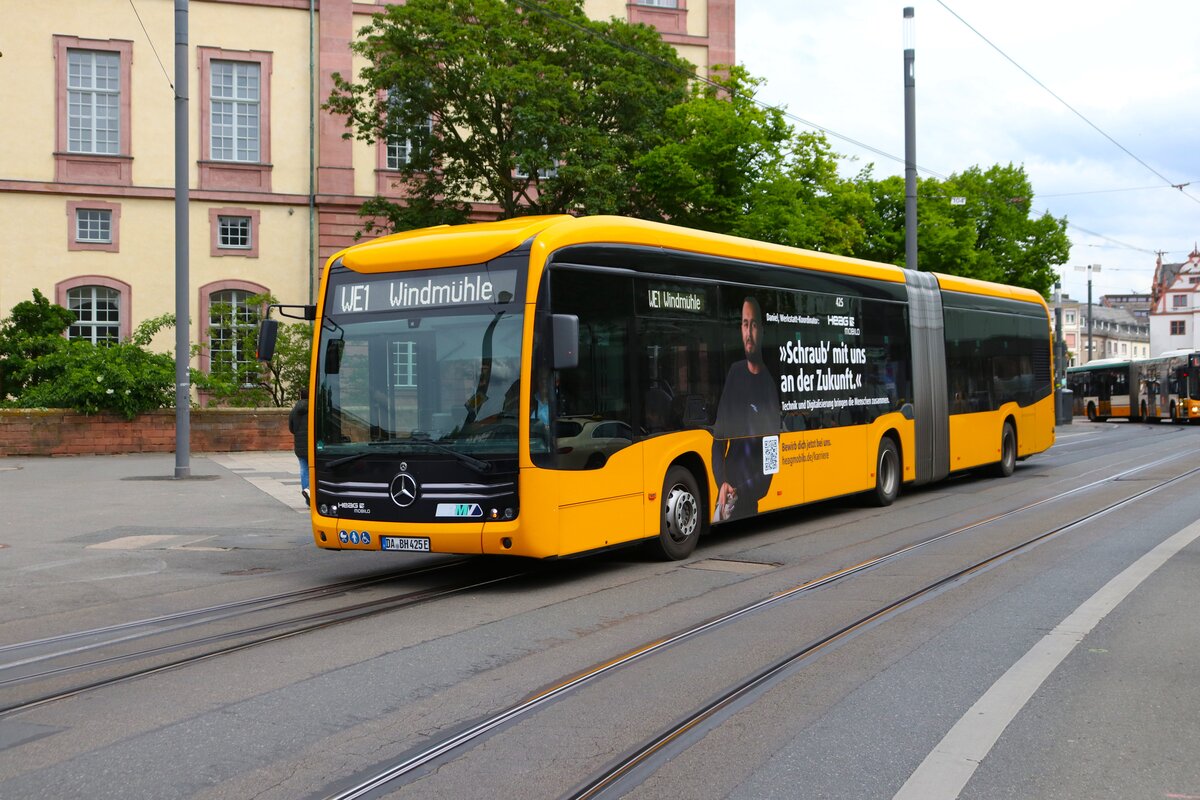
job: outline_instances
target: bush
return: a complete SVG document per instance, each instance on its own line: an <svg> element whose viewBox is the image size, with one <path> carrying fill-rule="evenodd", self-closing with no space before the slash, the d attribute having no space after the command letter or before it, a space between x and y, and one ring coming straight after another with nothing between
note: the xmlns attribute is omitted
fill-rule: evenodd
<svg viewBox="0 0 1200 800"><path fill-rule="evenodd" d="M174 326L174 314L165 314L141 323L126 342L96 345L88 341L66 339L62 333L76 319L72 311L51 303L35 288L32 301L19 302L0 326L0 404L18 407L72 408L87 414L110 411L130 419L147 411L175 406L175 364L173 354L153 353L147 349L157 332ZM258 327L245 318L235 319L235 309L216 308L217 324L239 337L233 350L227 349L208 374L190 369L190 382L217 404L236 406L289 406L298 398L300 388L308 385L312 328L308 323L281 326L275 357L270 363L230 362L229 353L252 354ZM250 297L250 308L270 301L269 296ZM197 355L204 346L196 344L191 355ZM214 325L205 339L213 339Z"/></svg>
<svg viewBox="0 0 1200 800"><path fill-rule="evenodd" d="M167 354L151 353L131 342L102 346L97 346L85 341L72 341L67 347L42 358L57 375L54 379L40 382L25 390L18 399L20 405L26 407L72 408L86 414L108 411L119 414L129 420L146 411L174 406L175 365L173 357Z"/></svg>
<svg viewBox="0 0 1200 800"><path fill-rule="evenodd" d="M56 374L55 367L45 359L66 348L68 341L61 335L76 318L70 310L52 303L35 288L32 301L24 301L15 305L9 317L0 322L0 401L21 395L25 388L53 378Z"/></svg>

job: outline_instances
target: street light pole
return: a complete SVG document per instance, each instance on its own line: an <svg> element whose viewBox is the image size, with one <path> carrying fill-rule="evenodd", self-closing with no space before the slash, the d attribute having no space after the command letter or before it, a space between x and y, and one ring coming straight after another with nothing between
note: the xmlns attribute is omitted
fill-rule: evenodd
<svg viewBox="0 0 1200 800"><path fill-rule="evenodd" d="M913 7L904 7L903 12L904 64L905 163L905 241L906 267L911 270L918 270L917 255L917 187L915 131L915 12Z"/></svg>
<svg viewBox="0 0 1200 800"><path fill-rule="evenodd" d="M1093 323L1092 300L1092 273L1101 271L1101 265L1097 264L1091 264L1084 266L1077 266L1073 269L1077 271L1087 271L1088 299L1087 297L1088 309L1087 334L1087 362L1091 362L1093 357Z"/></svg>
<svg viewBox="0 0 1200 800"><path fill-rule="evenodd" d="M188 369L190 360L189 345L189 178L188 155L188 0L175 0L174 22L175 26L175 158L175 310L176 343L175 352L176 380L176 459L174 475L176 479L189 478L191 474L190 457L190 381Z"/></svg>

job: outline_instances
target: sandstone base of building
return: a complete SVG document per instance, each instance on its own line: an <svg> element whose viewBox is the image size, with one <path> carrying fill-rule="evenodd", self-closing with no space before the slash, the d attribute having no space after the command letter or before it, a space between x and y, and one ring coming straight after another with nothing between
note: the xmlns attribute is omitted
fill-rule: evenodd
<svg viewBox="0 0 1200 800"><path fill-rule="evenodd" d="M133 420L110 414L85 415L74 411L57 409L0 409L0 456L43 456L165 452L175 452L175 409L164 409L141 415ZM289 408L267 408L263 409L202 409L190 411L190 449L197 452L216 452L270 450L292 450L293 440L287 425Z"/></svg>

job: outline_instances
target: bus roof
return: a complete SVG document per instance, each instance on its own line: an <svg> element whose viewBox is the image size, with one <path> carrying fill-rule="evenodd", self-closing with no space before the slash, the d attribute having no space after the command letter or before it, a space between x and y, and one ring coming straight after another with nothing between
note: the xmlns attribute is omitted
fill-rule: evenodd
<svg viewBox="0 0 1200 800"><path fill-rule="evenodd" d="M330 259L342 258L343 264L357 272L376 273L394 270L401 263L405 269L463 266L482 263L507 253L534 237L534 259L542 263L553 252L564 247L582 244L606 244L650 247L859 276L894 283L905 283L905 270L897 266L768 243L661 223L616 216L591 216L551 215L520 217L499 221L427 228L389 235L344 249ZM1043 297L1031 290L934 272L943 290L1013 299L1046 306Z"/></svg>

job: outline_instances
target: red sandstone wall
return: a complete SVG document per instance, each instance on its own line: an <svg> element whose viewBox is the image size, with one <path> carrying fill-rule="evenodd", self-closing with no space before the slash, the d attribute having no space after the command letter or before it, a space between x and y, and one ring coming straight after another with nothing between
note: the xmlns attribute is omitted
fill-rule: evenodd
<svg viewBox="0 0 1200 800"><path fill-rule="evenodd" d="M68 410L0 409L0 456L36 456L102 454L140 452L173 452L175 448L175 410L167 409L150 412L129 422L118 416L103 414L89 416ZM193 451L208 452L263 450L291 450L293 439L287 428L288 409L193 409L190 415L190 446Z"/></svg>

